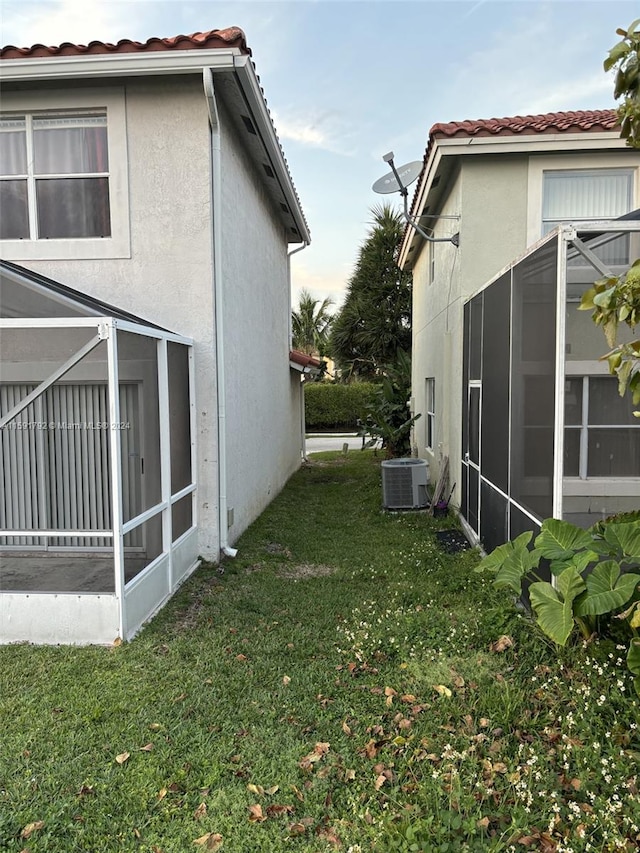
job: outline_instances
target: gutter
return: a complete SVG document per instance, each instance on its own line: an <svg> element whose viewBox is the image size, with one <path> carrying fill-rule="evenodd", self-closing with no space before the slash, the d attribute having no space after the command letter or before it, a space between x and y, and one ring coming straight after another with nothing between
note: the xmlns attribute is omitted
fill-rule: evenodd
<svg viewBox="0 0 640 853"><path fill-rule="evenodd" d="M219 495L218 500L219 544L220 552L226 556L235 557L238 551L230 546L228 540L227 499L227 457L226 434L226 383L224 343L224 288L221 253L222 243L221 131L213 81L213 69L203 67L203 84L209 114L211 141L211 202L213 225L212 230L213 252L213 279L215 322L216 382L218 404L217 408L218 440L218 475Z"/></svg>

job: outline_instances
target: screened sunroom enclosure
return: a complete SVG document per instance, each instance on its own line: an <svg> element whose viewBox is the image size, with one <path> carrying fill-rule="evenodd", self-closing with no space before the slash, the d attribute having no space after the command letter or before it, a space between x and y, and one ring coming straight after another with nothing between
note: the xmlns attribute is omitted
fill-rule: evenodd
<svg viewBox="0 0 640 853"><path fill-rule="evenodd" d="M545 517L563 518L585 527L608 515L640 507L640 420L634 418L631 397L619 397L617 378L609 376L607 363L598 359L609 350L601 328L593 323L590 312L577 311L582 293L602 276L622 273L640 253L640 221L630 218L609 222L560 226L476 294L464 305L462 439L462 514L487 551L527 530L536 530ZM620 326L619 340L629 336L627 326Z"/></svg>
<svg viewBox="0 0 640 853"><path fill-rule="evenodd" d="M193 357L192 342L15 265L0 262L0 642L101 643L130 638L167 599L197 564L196 493Z"/></svg>

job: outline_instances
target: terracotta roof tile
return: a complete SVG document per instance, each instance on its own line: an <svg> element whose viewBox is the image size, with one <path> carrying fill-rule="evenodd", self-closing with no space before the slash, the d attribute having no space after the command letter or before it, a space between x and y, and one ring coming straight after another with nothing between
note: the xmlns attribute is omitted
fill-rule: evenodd
<svg viewBox="0 0 640 853"><path fill-rule="evenodd" d="M609 110L582 111L571 111L532 115L474 120L467 120L460 122L438 123L431 128L430 137L441 138L529 134L594 131L614 131L619 124L616 111L610 108Z"/></svg>
<svg viewBox="0 0 640 853"><path fill-rule="evenodd" d="M319 368L323 365L321 361L298 350L290 350L289 357L290 361L303 367Z"/></svg>
<svg viewBox="0 0 640 853"><path fill-rule="evenodd" d="M116 44L92 40L88 45L79 45L65 42L57 46L48 46L37 44L27 47L6 46L0 49L0 59L6 60L64 56L78 56L119 53L138 53L177 50L210 49L236 47L246 54L251 55L251 51L247 46L244 31L238 27L231 27L224 29L213 30L166 38L153 37L144 42L139 42L128 39L119 40Z"/></svg>

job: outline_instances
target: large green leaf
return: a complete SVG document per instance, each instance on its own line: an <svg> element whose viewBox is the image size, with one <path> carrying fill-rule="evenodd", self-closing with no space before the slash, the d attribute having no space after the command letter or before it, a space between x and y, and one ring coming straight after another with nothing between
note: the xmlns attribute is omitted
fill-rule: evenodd
<svg viewBox="0 0 640 853"><path fill-rule="evenodd" d="M585 588L585 583L575 567L568 567L557 579L557 590L548 582L538 582L531 585L529 589L531 604L536 614L541 630L559 645L565 645L574 625L573 612L573 601Z"/></svg>
<svg viewBox="0 0 640 853"><path fill-rule="evenodd" d="M640 581L640 575L628 573L620 575L620 567L615 561L611 560L600 563L593 571L586 579L586 590L575 603L575 615L580 617L591 615L599 615L611 612L623 606L632 596L636 587Z"/></svg>
<svg viewBox="0 0 640 853"><path fill-rule="evenodd" d="M627 664L630 671L635 675L640 675L640 638L632 638L627 658Z"/></svg>
<svg viewBox="0 0 640 853"><path fill-rule="evenodd" d="M525 546L517 549L513 549L512 553L508 555L500 569L498 571L494 580L494 584L497 588L508 587L514 590L520 596L522 589L522 579L532 568L538 564L540 558L540 554L537 550L529 551Z"/></svg>
<svg viewBox="0 0 640 853"><path fill-rule="evenodd" d="M555 519L547 519L542 524L541 531L535 541L535 547L540 550L542 556L550 560L570 560L575 551L591 548L592 538L588 532L566 521Z"/></svg>
<svg viewBox="0 0 640 853"><path fill-rule="evenodd" d="M606 541L615 548L619 550L626 558L635 559L640 561L640 520L629 522L605 524L604 535Z"/></svg>
<svg viewBox="0 0 640 853"><path fill-rule="evenodd" d="M529 531L520 535L512 542L508 542L501 545L494 549L491 553L484 557L475 569L476 572L490 571L497 572L501 567L506 559L513 553L514 547L519 549L527 546L531 540L533 533Z"/></svg>
<svg viewBox="0 0 640 853"><path fill-rule="evenodd" d="M561 574L567 567L574 566L581 574L590 564L598 561L599 555L592 549L587 551L582 551L573 555L571 559L561 560L555 560L550 563L550 571L556 576Z"/></svg>

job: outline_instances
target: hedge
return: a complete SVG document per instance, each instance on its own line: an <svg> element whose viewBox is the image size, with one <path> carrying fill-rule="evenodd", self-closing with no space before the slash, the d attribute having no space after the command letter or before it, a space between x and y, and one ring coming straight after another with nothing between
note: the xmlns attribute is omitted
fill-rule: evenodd
<svg viewBox="0 0 640 853"><path fill-rule="evenodd" d="M377 385L367 382L355 382L348 384L337 384L322 382L305 384L306 424L306 430L353 429L357 428L357 420L364 417L364 408Z"/></svg>

